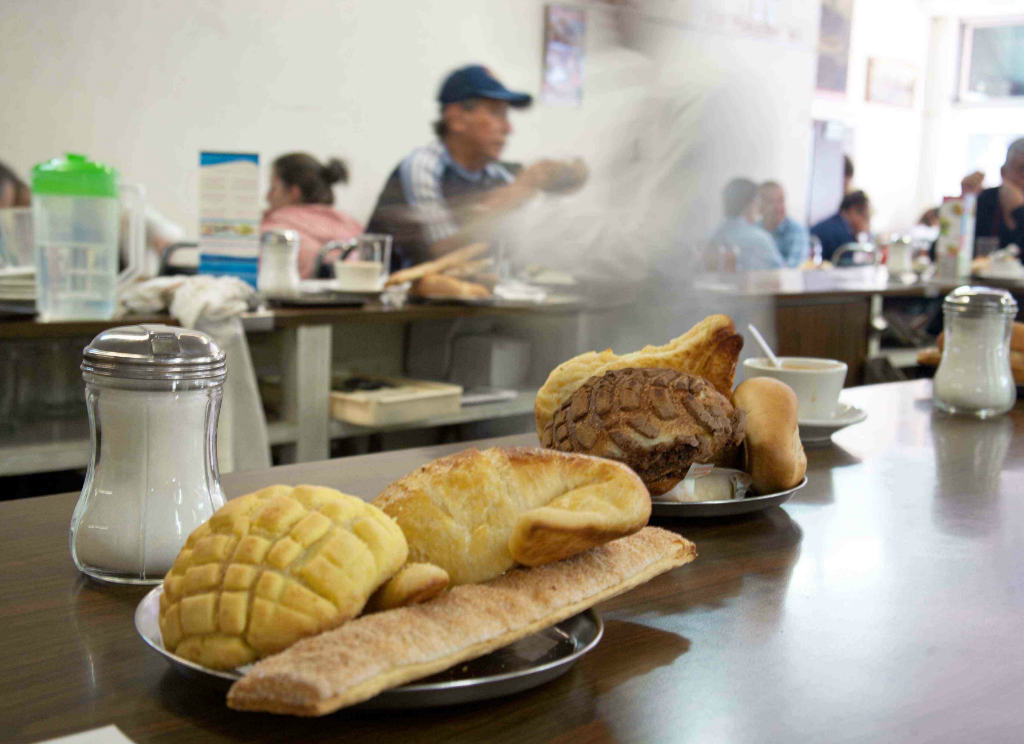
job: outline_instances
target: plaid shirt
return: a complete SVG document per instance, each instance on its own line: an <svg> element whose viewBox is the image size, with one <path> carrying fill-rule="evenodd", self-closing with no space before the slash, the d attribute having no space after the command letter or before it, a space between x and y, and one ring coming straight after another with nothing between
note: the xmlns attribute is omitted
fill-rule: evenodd
<svg viewBox="0 0 1024 744"><path fill-rule="evenodd" d="M478 172L467 171L454 161L442 142L436 140L427 146L416 149L400 162L390 175L379 197L366 231L394 235L393 269L414 265L429 258L429 246L456 233L460 229L458 211L451 208L451 204L471 200L474 196L513 182L518 169L516 165L491 162Z"/></svg>

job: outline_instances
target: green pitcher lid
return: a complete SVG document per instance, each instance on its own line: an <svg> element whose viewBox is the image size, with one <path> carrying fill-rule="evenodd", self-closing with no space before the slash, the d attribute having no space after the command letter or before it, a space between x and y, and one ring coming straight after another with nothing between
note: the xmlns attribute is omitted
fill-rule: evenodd
<svg viewBox="0 0 1024 744"><path fill-rule="evenodd" d="M90 160L82 154L67 153L64 158L55 158L35 166L31 171L32 193L101 197L119 197L118 174L114 168Z"/></svg>

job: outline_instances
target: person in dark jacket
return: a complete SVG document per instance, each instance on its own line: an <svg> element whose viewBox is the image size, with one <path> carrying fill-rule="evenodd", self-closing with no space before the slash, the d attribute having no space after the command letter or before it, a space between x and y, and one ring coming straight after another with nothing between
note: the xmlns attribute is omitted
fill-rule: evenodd
<svg viewBox="0 0 1024 744"><path fill-rule="evenodd" d="M858 234L870 231L870 201L863 191L858 190L850 193L844 197L836 214L818 223L811 228L811 233L819 238L822 246L822 256L824 260L830 260L837 249L846 244L857 242Z"/></svg>
<svg viewBox="0 0 1024 744"><path fill-rule="evenodd" d="M1024 251L1024 136L1012 142L1008 149L1006 159L1001 169L1002 182L1000 186L982 190L983 174L979 171L966 176L961 183L963 195L977 193L975 238L997 238L1001 249L1014 243Z"/></svg>

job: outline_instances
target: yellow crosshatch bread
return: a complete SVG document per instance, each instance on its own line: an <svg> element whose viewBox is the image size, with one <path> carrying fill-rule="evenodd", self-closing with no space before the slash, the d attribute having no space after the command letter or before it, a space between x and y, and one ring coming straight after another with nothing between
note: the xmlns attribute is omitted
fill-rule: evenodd
<svg viewBox="0 0 1024 744"><path fill-rule="evenodd" d="M649 494L641 479L624 464L591 456L537 448L493 448L482 450L471 449L434 460L387 487L373 502L398 522L409 544L410 560L434 564L448 573L452 585L489 581L518 564L533 566L560 560L639 530L648 522L651 508Z"/></svg>
<svg viewBox="0 0 1024 744"><path fill-rule="evenodd" d="M234 668L283 649L302 638L336 626L360 613L371 594L405 563L408 552L407 542L395 521L363 500L328 488L309 486L273 486L229 501L191 535L164 580L160 606L160 628L165 647L177 655L211 668Z"/></svg>

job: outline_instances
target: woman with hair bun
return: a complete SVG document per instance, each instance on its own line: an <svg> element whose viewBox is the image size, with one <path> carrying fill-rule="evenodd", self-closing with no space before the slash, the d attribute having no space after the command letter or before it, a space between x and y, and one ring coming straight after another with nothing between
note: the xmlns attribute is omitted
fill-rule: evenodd
<svg viewBox="0 0 1024 744"><path fill-rule="evenodd" d="M297 231L300 237L298 264L301 277L311 278L315 270L316 258L323 245L331 240L346 240L362 234L363 226L352 217L334 208L333 184L348 182L348 169L343 161L332 157L324 165L308 153L290 153L278 157L273 163L269 189L267 195L268 208L261 221L261 231L291 229Z"/></svg>

